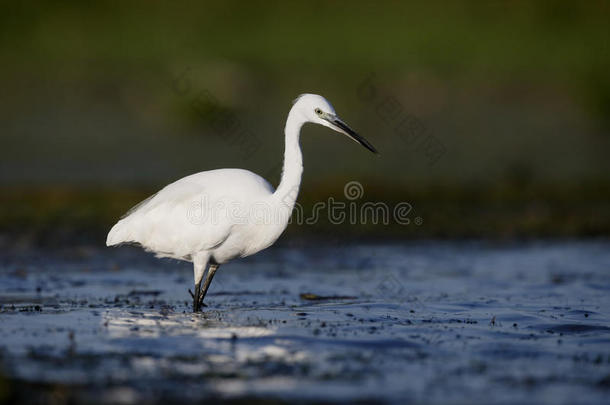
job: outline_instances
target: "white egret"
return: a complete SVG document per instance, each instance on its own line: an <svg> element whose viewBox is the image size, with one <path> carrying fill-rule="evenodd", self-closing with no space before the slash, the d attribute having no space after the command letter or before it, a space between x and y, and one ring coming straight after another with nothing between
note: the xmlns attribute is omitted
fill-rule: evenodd
<svg viewBox="0 0 610 405"><path fill-rule="evenodd" d="M136 243L160 257L168 257L193 262L195 290L193 295L193 311L197 312L203 304L204 297L219 266L235 258L252 255L272 245L285 230L299 190L303 168L299 139L301 127L306 123L320 124L346 135L372 152L377 153L376 149L366 140L355 132L337 116L333 107L324 97L312 94L303 94L296 99L288 115L285 127L285 146L283 172L277 191L263 178L252 172L240 169L220 169L201 172L185 177L170 184L133 208L115 224L108 234L106 244L112 246L127 243ZM207 274L202 288L201 284L206 268Z"/></svg>

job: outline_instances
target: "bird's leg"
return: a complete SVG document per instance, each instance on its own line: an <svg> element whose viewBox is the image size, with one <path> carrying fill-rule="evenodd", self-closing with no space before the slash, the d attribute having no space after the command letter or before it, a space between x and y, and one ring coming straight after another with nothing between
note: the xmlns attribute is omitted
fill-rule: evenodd
<svg viewBox="0 0 610 405"><path fill-rule="evenodd" d="M193 312L198 312L201 306L200 304L202 300L200 300L201 284L205 270L207 266L208 258L209 257L201 255L193 258L194 270L194 276L195 290L193 295L192 293L193 301Z"/></svg>
<svg viewBox="0 0 610 405"><path fill-rule="evenodd" d="M210 264L203 287L200 294L199 307L203 306L203 301L206 294L213 278L215 273L219 267L219 265L217 264Z"/></svg>
<svg viewBox="0 0 610 405"><path fill-rule="evenodd" d="M193 295L192 293L193 299L193 311L194 313L199 311L200 309L200 305L199 296L200 292L201 280L195 286L195 291Z"/></svg>

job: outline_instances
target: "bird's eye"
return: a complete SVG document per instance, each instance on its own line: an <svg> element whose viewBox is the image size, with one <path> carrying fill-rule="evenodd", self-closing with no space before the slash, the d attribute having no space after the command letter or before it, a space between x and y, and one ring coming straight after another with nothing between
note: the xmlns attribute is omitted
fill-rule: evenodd
<svg viewBox="0 0 610 405"><path fill-rule="evenodd" d="M321 115L322 113L321 109L317 108L314 110L316 114Z"/></svg>

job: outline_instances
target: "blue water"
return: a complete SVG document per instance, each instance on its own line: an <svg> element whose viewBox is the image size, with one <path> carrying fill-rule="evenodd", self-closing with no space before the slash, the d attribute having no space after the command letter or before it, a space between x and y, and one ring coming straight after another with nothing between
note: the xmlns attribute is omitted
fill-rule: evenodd
<svg viewBox="0 0 610 405"><path fill-rule="evenodd" d="M3 395L23 400L48 399L61 385L64 398L102 403L195 402L203 399L226 400L258 398L264 400L350 402L357 400L385 403L610 403L610 241L577 241L498 244L478 242L396 242L379 244L323 243L307 240L273 248L254 257L221 266L208 295L204 314L190 314L192 271L188 264L153 258L133 248L109 249L86 247L47 251L27 249L3 251L0 272L0 365L9 390Z"/></svg>

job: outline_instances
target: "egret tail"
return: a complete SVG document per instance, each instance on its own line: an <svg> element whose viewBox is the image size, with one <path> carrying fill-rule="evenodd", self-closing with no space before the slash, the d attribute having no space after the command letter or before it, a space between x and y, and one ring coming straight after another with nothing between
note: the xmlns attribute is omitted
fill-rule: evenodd
<svg viewBox="0 0 610 405"><path fill-rule="evenodd" d="M126 225L123 220L121 220L115 224L109 232L107 237L106 244L108 246L113 246L128 242L130 241L129 233Z"/></svg>

